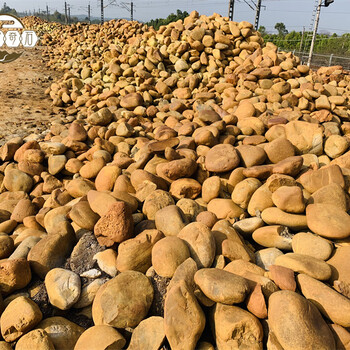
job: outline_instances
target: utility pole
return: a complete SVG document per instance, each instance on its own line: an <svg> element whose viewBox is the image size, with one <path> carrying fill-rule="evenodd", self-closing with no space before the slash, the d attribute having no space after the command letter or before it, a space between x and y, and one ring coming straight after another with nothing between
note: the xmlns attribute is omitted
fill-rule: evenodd
<svg viewBox="0 0 350 350"><path fill-rule="evenodd" d="M230 21L233 21L234 7L234 0L230 0L229 3L229 9L228 16Z"/></svg>
<svg viewBox="0 0 350 350"><path fill-rule="evenodd" d="M46 7L47 20L49 20L49 9L47 4Z"/></svg>
<svg viewBox="0 0 350 350"><path fill-rule="evenodd" d="M89 3L88 8L88 19L90 25L91 23L91 7Z"/></svg>
<svg viewBox="0 0 350 350"><path fill-rule="evenodd" d="M134 4L132 0L131 3L131 12L130 10L131 14L131 21L133 21L134 6Z"/></svg>
<svg viewBox="0 0 350 350"><path fill-rule="evenodd" d="M305 27L303 27L302 35L300 44L299 51L301 52L303 46L303 42L305 33Z"/></svg>
<svg viewBox="0 0 350 350"><path fill-rule="evenodd" d="M308 60L307 65L310 67L312 59L314 46L317 32L319 21L321 9L322 3L323 0L319 0L317 8L317 11L314 26L312 39L310 48Z"/></svg>
<svg viewBox="0 0 350 350"><path fill-rule="evenodd" d="M103 0L99 0L101 1L101 24L105 23L104 22L104 9Z"/></svg>
<svg viewBox="0 0 350 350"><path fill-rule="evenodd" d="M65 4L65 22L67 25L68 21L67 8L67 2L63 3Z"/></svg>
<svg viewBox="0 0 350 350"><path fill-rule="evenodd" d="M258 28L260 16L262 1L263 0L258 0L257 3L256 8L255 25L255 30L258 30Z"/></svg>

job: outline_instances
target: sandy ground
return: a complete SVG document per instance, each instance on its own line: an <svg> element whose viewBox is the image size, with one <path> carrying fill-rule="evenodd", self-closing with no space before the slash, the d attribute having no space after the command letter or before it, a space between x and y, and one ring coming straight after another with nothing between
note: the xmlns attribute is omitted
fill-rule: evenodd
<svg viewBox="0 0 350 350"><path fill-rule="evenodd" d="M50 125L50 120L53 116L53 111L50 97L44 93L46 88L61 74L59 72L51 71L46 67L42 59L41 52L42 48L38 47L32 49L27 49L19 59L9 63L0 63L0 145L12 138L18 136L24 137L34 132L40 133L48 129Z"/></svg>

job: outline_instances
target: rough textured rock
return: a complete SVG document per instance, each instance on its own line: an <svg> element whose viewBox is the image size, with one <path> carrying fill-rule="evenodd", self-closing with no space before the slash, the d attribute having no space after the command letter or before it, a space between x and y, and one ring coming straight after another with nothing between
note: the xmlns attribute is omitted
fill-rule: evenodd
<svg viewBox="0 0 350 350"><path fill-rule="evenodd" d="M95 264L94 256L99 252L103 251L105 248L99 245L93 233L91 232L87 232L81 237L75 246L70 256L69 262L70 268L74 273L80 274L93 268Z"/></svg>
<svg viewBox="0 0 350 350"><path fill-rule="evenodd" d="M122 202L115 202L109 209L106 214L101 217L97 222L94 228L94 232L100 245L104 245L108 247L112 246L115 243L119 243L124 241L132 237L133 229L133 220L131 211L129 207L126 203Z"/></svg>

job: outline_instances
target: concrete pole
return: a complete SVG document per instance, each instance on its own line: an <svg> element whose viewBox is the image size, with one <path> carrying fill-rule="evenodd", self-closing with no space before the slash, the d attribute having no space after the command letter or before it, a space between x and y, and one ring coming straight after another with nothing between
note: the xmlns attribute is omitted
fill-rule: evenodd
<svg viewBox="0 0 350 350"><path fill-rule="evenodd" d="M230 21L233 21L234 7L234 0L230 0L229 3L229 9L228 16Z"/></svg>
<svg viewBox="0 0 350 350"><path fill-rule="evenodd" d="M303 42L305 33L305 27L303 27L302 35L300 44L299 51L301 52L303 46Z"/></svg>
<svg viewBox="0 0 350 350"><path fill-rule="evenodd" d="M101 0L101 24L105 23L104 22L104 7L103 0Z"/></svg>
<svg viewBox="0 0 350 350"><path fill-rule="evenodd" d="M321 9L322 3L323 0L319 0L318 7L317 5L317 10L314 27L312 39L310 48L308 60L307 65L310 67L311 64L314 47L316 36L318 28L319 21Z"/></svg>
<svg viewBox="0 0 350 350"><path fill-rule="evenodd" d="M257 3L256 8L255 25L255 30L258 30L259 21L260 17L261 8L262 0L258 0Z"/></svg>

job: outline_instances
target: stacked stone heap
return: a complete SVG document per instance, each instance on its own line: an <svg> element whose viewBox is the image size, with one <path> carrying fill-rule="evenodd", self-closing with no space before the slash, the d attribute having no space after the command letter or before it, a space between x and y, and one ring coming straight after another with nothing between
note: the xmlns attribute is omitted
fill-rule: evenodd
<svg viewBox="0 0 350 350"><path fill-rule="evenodd" d="M47 90L58 116L47 133L10 140L0 150L0 311L1 349L54 349L203 350L218 349L321 350L350 349L350 221L349 208L350 170L350 75L340 67L322 67L313 72L291 53L279 52L273 44L265 43L249 22L237 23L215 14L209 17L193 12L189 17L155 30L137 22L111 21L101 25L54 25L38 22L42 31L49 25L51 30L42 35L43 57L52 69L62 70L62 77Z"/></svg>

